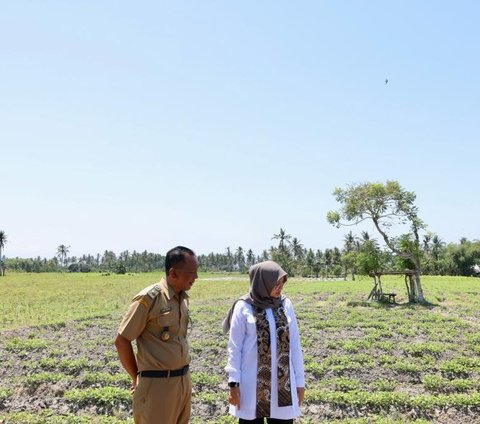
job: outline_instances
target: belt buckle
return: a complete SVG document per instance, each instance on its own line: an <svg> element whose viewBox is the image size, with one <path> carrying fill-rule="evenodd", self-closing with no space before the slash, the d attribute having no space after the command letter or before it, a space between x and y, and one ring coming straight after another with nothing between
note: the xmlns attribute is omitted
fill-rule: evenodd
<svg viewBox="0 0 480 424"><path fill-rule="evenodd" d="M167 378L170 378L170 372L172 371L168 370L167 373Z"/></svg>

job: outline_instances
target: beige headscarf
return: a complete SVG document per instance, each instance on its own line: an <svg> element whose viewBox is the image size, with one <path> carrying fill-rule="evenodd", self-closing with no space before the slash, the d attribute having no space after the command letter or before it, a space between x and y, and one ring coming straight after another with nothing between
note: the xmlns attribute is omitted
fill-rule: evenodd
<svg viewBox="0 0 480 424"><path fill-rule="evenodd" d="M278 298L270 297L271 292L278 280L288 275L275 261L264 261L251 266L249 270L250 284L249 293L236 300L228 312L222 324L225 333L229 331L230 327L231 319L235 305L239 300L243 300L248 303L261 309L276 308L280 306L285 296Z"/></svg>

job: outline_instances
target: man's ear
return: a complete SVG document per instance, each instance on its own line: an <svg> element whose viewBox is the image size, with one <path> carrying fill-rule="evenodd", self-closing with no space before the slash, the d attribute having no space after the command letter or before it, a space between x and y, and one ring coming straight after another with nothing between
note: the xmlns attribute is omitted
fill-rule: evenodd
<svg viewBox="0 0 480 424"><path fill-rule="evenodd" d="M168 277L172 278L176 278L177 276L177 272L175 268L173 267L172 266L169 270L168 275Z"/></svg>

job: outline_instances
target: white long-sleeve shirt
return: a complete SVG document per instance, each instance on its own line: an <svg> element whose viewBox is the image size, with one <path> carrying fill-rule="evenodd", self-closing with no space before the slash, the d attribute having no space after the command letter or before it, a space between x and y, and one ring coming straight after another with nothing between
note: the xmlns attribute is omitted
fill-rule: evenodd
<svg viewBox="0 0 480 424"><path fill-rule="evenodd" d="M256 405L257 371L257 336L256 323L252 306L241 299L236 304L232 315L228 347L228 361L225 369L229 376L229 381L240 382L240 409L230 404L229 413L237 417L248 420L255 419ZM292 419L300 416L300 408L298 404L297 387L304 387L304 372L303 357L298 329L292 303L289 299L285 298L284 303L285 313L289 323L290 339L290 374L292 401L292 406L279 407L277 397L277 342L276 337L271 337L271 406L270 417L280 419ZM266 314L269 324L271 335L276 335L276 330L272 309L267 309Z"/></svg>

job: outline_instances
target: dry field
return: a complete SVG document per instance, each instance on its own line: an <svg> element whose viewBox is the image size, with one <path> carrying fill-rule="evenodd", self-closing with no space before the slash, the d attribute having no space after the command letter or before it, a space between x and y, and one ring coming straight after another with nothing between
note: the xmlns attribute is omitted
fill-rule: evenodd
<svg viewBox="0 0 480 424"><path fill-rule="evenodd" d="M284 290L294 303L302 337L307 377L306 400L299 423L452 423L480 423L480 280L472 278L424 277L424 290L430 305L424 306L406 304L404 282L399 276L384 280L385 290L397 292L398 305L369 304L364 302L371 288L371 281L366 278L353 282L290 279ZM13 274L0 279L0 423L100 423L104 424L131 423L130 414L129 379L119 366L113 344L117 325L131 297L143 287L159 280L160 274L115 275L83 274ZM248 289L247 276L201 275L190 293L193 324L190 336L192 359L193 398L192 423L234 423L227 413L226 389L224 368L227 338L221 331L221 320L233 300Z"/></svg>

